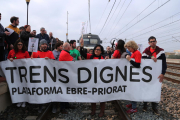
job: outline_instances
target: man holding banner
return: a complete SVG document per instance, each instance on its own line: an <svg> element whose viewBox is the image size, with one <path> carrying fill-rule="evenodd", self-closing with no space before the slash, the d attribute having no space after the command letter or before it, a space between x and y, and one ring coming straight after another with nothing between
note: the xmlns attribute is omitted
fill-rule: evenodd
<svg viewBox="0 0 180 120"><path fill-rule="evenodd" d="M46 58L49 59L47 58L51 59L55 59L53 54L52 51L47 50L48 43L47 42L45 39L42 39L39 43L40 50L36 52L33 52L32 57L33 58Z"/></svg>
<svg viewBox="0 0 180 120"><path fill-rule="evenodd" d="M155 62L157 62L157 58L158 59L162 60L162 71L158 78L159 78L159 82L162 82L165 74L166 72L167 66L166 61L166 57L164 51L165 50L161 48L157 46L156 47L157 42L155 37L153 36L151 36L148 40L148 42L150 46L148 47L143 51L142 58L151 59ZM152 108L155 114L159 114L157 109L158 103L154 102L152 102ZM144 105L143 110L146 111L147 111L147 102L144 102Z"/></svg>
<svg viewBox="0 0 180 120"><path fill-rule="evenodd" d="M40 50L36 52L33 52L32 56L31 54L31 58L40 58L51 59L55 59L53 54L52 51L47 50L48 43L47 42L45 39L42 39L39 43ZM39 108L38 112L41 113L42 111L42 106L39 106ZM54 110L55 112L57 111L55 110Z"/></svg>
<svg viewBox="0 0 180 120"><path fill-rule="evenodd" d="M73 61L73 57L71 56L69 50L70 52L70 46L68 42L65 42L63 45L63 49L59 57L59 61ZM68 112L64 109L68 108L72 108L72 109L75 107L69 106L71 105L67 102L61 102L60 105L60 109L62 110L60 110L62 114L68 114Z"/></svg>

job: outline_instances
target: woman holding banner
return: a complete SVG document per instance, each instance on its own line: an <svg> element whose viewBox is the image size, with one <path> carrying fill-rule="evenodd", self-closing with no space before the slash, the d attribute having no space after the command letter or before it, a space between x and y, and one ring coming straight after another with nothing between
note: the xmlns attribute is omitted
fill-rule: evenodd
<svg viewBox="0 0 180 120"><path fill-rule="evenodd" d="M104 50L102 46L100 45L96 45L93 50L93 54L85 53L84 51L84 47L83 49L84 42L82 38L81 39L80 41L81 45L80 52L82 56L86 59L104 59L104 57L102 55L104 54ZM98 116L101 117L104 115L105 106L105 102L101 102L100 105L100 110L101 108L100 112ZM92 112L91 113L92 116L95 115L96 109L96 103L91 103Z"/></svg>
<svg viewBox="0 0 180 120"><path fill-rule="evenodd" d="M9 53L7 58L11 61L13 61L15 59L19 59L30 58L29 54L25 45L24 46L24 42L21 40L17 40L14 45L14 49L12 49ZM25 102L21 102L17 104L17 107L21 107L19 106L24 107L26 106L26 103Z"/></svg>
<svg viewBox="0 0 180 120"><path fill-rule="evenodd" d="M140 68L141 60L141 53L136 49L138 49L138 45L134 42L136 41L130 41L126 43L125 46L132 54L131 56L129 55L126 56L126 58L134 67L139 68ZM126 111L126 112L130 114L133 113L137 112L137 107L136 106L137 102L133 101L131 101L131 104L126 105L127 108L131 108L130 109ZM134 60L132 60L133 57Z"/></svg>

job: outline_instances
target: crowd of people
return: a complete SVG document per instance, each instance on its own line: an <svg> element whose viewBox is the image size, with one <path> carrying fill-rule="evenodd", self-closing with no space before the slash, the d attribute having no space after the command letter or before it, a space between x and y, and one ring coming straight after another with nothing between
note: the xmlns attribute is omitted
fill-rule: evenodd
<svg viewBox="0 0 180 120"><path fill-rule="evenodd" d="M152 59L155 63L158 59L162 60L162 71L159 77L159 82L162 82L167 69L166 60L165 54L163 49L157 46L156 47L157 42L156 37L152 36L148 38L149 47L145 49L142 55L138 49L138 44L134 41L129 41L125 43L124 40L121 39L116 43L114 48L109 46L108 46L105 51L102 45L97 45L92 49L85 49L84 44L83 37L80 41L80 46L76 46L76 40L72 40L64 43L57 38L54 38L52 32L49 32L49 36L44 27L40 28L40 33L36 35L36 30L31 31L31 25L26 25L22 27L18 28L17 27L19 24L19 18L14 16L10 18L11 24L5 28L0 24L0 61L8 60L13 61L14 59L33 58L40 58L51 59L59 61L70 61L90 59L119 59L124 58L128 60L133 67L140 68L141 62L141 58L148 59ZM30 37L34 37L39 39L39 48L37 52L32 53L27 51L29 40ZM131 100L131 104L125 105L130 109L126 112L130 114L137 112L137 105L136 107L137 102ZM66 102L62 102L60 107L63 114L67 114L66 108L74 108ZM105 105L105 101L100 104L100 110L99 117L102 117L104 115ZM158 103L152 103L152 108L155 114L159 114L157 109ZM91 103L92 110L91 115L94 115L96 111L96 103ZM53 103L53 107L52 112L56 114L56 103ZM146 111L147 109L147 102L144 102L143 110ZM20 106L25 107L26 103L18 103L17 106L20 107ZM41 107L39 107L39 112L41 112ZM1 19L1 13L0 15L0 21Z"/></svg>

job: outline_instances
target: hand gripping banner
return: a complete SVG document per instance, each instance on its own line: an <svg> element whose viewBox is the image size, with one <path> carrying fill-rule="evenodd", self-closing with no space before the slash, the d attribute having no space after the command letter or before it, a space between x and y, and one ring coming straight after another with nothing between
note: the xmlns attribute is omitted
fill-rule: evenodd
<svg viewBox="0 0 180 120"><path fill-rule="evenodd" d="M13 103L22 102L37 103L58 102L101 102L115 100L126 100L139 101L156 102L160 101L161 89L161 83L159 83L158 76L161 74L162 66L161 60L158 60L156 63L152 60L142 59L141 68L134 68L126 59L90 60L74 61L70 61L64 62L41 58L37 58L35 59L23 59L15 60L12 62L8 60L0 63L1 68L0 73L1 75L5 75Z"/></svg>

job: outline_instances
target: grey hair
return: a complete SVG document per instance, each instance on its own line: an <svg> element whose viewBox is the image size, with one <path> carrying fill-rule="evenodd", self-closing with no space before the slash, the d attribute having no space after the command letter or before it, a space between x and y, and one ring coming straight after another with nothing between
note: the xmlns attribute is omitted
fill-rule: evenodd
<svg viewBox="0 0 180 120"><path fill-rule="evenodd" d="M40 31L43 29L44 29L46 28L42 27L41 26Z"/></svg>

